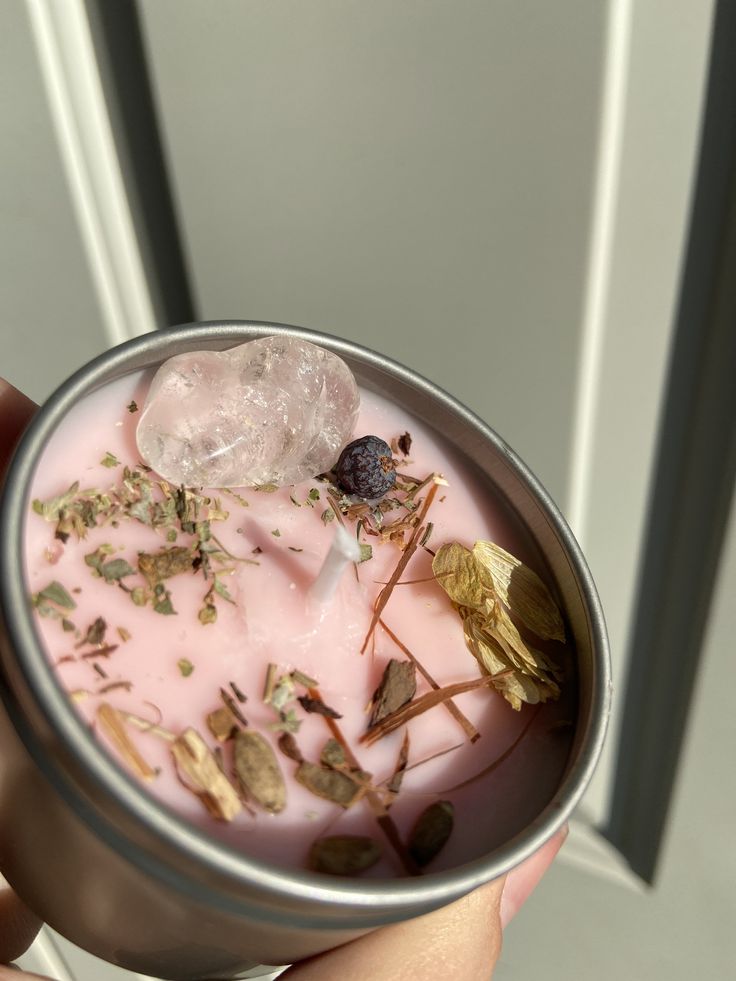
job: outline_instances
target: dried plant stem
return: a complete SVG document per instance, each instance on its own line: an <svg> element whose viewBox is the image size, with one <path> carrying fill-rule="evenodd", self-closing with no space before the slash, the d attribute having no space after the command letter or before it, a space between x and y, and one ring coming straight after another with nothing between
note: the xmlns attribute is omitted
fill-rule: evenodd
<svg viewBox="0 0 736 981"><path fill-rule="evenodd" d="M438 794L443 795L457 791L464 788L479 779L488 775L505 762L518 746L527 734L537 717L542 706L538 705L519 734L508 748L499 756L489 764L473 776L449 788L437 791Z"/></svg>
<svg viewBox="0 0 736 981"><path fill-rule="evenodd" d="M484 687L492 686L498 679L499 675L483 677L433 690L411 701L384 718L360 737L360 742L369 745L384 737L415 717L444 702L458 695ZM501 673L505 675L511 673L510 669Z"/></svg>
<svg viewBox="0 0 736 981"><path fill-rule="evenodd" d="M120 713L110 705L102 702L97 711L97 721L119 753L126 762L143 780L150 781L156 777L156 771L147 763L131 740L126 731Z"/></svg>
<svg viewBox="0 0 736 981"><path fill-rule="evenodd" d="M388 626L382 618L378 621L384 630L409 660L413 662L417 669L434 690L439 690L440 686L423 666L415 656L403 643ZM477 742L481 735L472 723L457 707L452 700L444 703L446 709L460 725L471 743Z"/></svg>
<svg viewBox="0 0 736 981"><path fill-rule="evenodd" d="M380 795L375 789L366 790L365 798L373 813L376 821L396 853L405 871L411 875L420 875L421 871L413 860L401 839L399 832ZM333 737L342 746L346 761L353 769L362 770L361 766L351 749L340 728L335 720L326 716L322 716ZM308 693L311 698L322 701L321 695L317 687L308 688Z"/></svg>
<svg viewBox="0 0 736 981"><path fill-rule="evenodd" d="M160 724L151 722L141 717L127 711L117 710L120 717L133 727L144 733L148 733L171 742L175 741L177 737L174 732L161 726Z"/></svg>
<svg viewBox="0 0 736 981"><path fill-rule="evenodd" d="M395 569L386 586L380 591L375 602L374 611L368 631L361 649L361 654L364 653L379 621L382 613L389 599L394 587L400 579L405 569L418 547L421 536L425 530L423 522L436 494L438 486L435 482L428 493L426 499L418 515L414 531Z"/></svg>

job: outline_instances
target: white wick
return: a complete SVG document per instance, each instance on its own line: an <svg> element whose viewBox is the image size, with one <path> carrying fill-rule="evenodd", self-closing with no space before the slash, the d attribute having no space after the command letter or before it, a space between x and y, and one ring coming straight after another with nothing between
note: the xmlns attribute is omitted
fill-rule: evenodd
<svg viewBox="0 0 736 981"><path fill-rule="evenodd" d="M325 604L331 601L344 570L351 563L360 561L361 551L358 541L349 534L342 525L337 524L335 533L331 546L318 575L309 590L309 596L321 604Z"/></svg>

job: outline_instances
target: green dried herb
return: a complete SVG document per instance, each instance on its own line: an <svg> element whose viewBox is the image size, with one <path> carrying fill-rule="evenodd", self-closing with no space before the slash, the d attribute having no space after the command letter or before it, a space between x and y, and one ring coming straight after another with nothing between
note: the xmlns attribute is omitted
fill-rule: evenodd
<svg viewBox="0 0 736 981"><path fill-rule="evenodd" d="M101 617L97 617L93 623L88 627L84 637L79 642L76 646L78 648L87 645L98 645L103 643L107 627L106 621Z"/></svg>
<svg viewBox="0 0 736 981"><path fill-rule="evenodd" d="M235 604L235 601L229 592L222 580L215 576L213 589L222 598L231 604Z"/></svg>
<svg viewBox="0 0 736 981"><path fill-rule="evenodd" d="M132 602L137 606L145 606L148 600L146 592L143 587L135 587L130 594Z"/></svg>
<svg viewBox="0 0 736 981"><path fill-rule="evenodd" d="M279 712L279 721L268 726L272 731L277 732L297 733L301 727L302 721L298 718L294 709L292 708Z"/></svg>
<svg viewBox="0 0 736 981"><path fill-rule="evenodd" d="M102 576L107 583L111 583L118 582L124 578L135 574L135 571L125 559L114 559L102 564L100 571Z"/></svg>
<svg viewBox="0 0 736 981"><path fill-rule="evenodd" d="M346 766L346 759L344 747L334 738L330 738L324 746L320 755L320 762L326 766L335 769L339 769Z"/></svg>
<svg viewBox="0 0 736 981"><path fill-rule="evenodd" d="M170 592L160 583L154 588L153 605L154 612L164 615L175 615L176 611L173 606Z"/></svg>
<svg viewBox="0 0 736 981"><path fill-rule="evenodd" d="M178 669L183 677L190 677L194 670L194 665L188 658L180 658L177 662Z"/></svg>
<svg viewBox="0 0 736 981"><path fill-rule="evenodd" d="M116 467L120 465L120 462L115 455L107 451L105 455L100 462L101 465L111 469Z"/></svg>
<svg viewBox="0 0 736 981"><path fill-rule="evenodd" d="M360 543L360 555L359 564L369 560L373 557L373 550L371 545L363 543Z"/></svg>
<svg viewBox="0 0 736 981"><path fill-rule="evenodd" d="M138 406L135 400L131 400L131 402L127 405L127 409L130 414L134 413L138 411Z"/></svg>
<svg viewBox="0 0 736 981"><path fill-rule="evenodd" d="M62 584L54 580L47 586L34 596L34 605L39 606L39 601L53 604L66 610L72 610L76 608L76 603Z"/></svg>

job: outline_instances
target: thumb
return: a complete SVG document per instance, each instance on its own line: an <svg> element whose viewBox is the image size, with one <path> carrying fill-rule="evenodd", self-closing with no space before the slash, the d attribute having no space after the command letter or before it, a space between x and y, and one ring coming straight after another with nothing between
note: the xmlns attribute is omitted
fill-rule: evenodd
<svg viewBox="0 0 736 981"><path fill-rule="evenodd" d="M27 950L35 937L41 924L37 917L28 909L8 886L4 879L0 875L0 963L7 963L18 957Z"/></svg>
<svg viewBox="0 0 736 981"><path fill-rule="evenodd" d="M500 901L505 879L499 879L476 890L450 905L426 915L381 929L343 946L294 966L283 975L283 981L329 981L353 977L369 981L436 981L438 977L461 978L465 981L487 981L500 953L501 943Z"/></svg>

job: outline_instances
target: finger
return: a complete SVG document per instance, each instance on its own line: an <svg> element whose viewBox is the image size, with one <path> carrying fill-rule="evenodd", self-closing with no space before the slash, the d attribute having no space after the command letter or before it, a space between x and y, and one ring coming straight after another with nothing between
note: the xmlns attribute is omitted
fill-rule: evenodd
<svg viewBox="0 0 736 981"><path fill-rule="evenodd" d="M0 378L0 470L4 467L19 437L36 411L37 407L34 403L4 379Z"/></svg>
<svg viewBox="0 0 736 981"><path fill-rule="evenodd" d="M465 981L487 981L498 958L501 946L500 903L503 882L501 878L477 890L449 906L421 917L385 928L291 968L283 976L283 981L323 981L355 977L367 981L435 981L438 977L461 978Z"/></svg>
<svg viewBox="0 0 736 981"><path fill-rule="evenodd" d="M10 961L21 955L30 946L40 927L40 922L12 891L0 875L0 962ZM35 412L36 405L4 379L0 378L0 476L18 439ZM23 976L0 967L0 981L4 981L5 976L17 979Z"/></svg>
<svg viewBox="0 0 736 981"><path fill-rule="evenodd" d="M44 976L18 971L14 968L0 966L0 981L53 981L53 979L49 979L48 976Z"/></svg>
<svg viewBox="0 0 736 981"><path fill-rule="evenodd" d="M0 875L0 963L7 963L18 957L27 950L33 941L41 925L40 921L21 901L10 888Z"/></svg>
<svg viewBox="0 0 736 981"><path fill-rule="evenodd" d="M559 832L528 859L508 873L501 901L501 921L503 929L511 921L534 890L552 863L567 837L569 829L565 825Z"/></svg>

